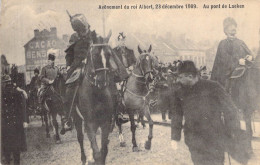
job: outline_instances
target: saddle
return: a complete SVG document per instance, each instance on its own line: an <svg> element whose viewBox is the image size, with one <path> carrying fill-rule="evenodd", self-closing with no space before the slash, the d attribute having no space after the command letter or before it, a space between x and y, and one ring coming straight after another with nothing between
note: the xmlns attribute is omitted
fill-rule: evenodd
<svg viewBox="0 0 260 165"><path fill-rule="evenodd" d="M236 68L235 69L232 73L230 78L233 79L239 78L243 76L247 68L246 66L240 66Z"/></svg>
<svg viewBox="0 0 260 165"><path fill-rule="evenodd" d="M65 85L69 84L76 82L78 79L79 81L80 76L81 78L84 71L84 65L79 66L81 67L76 68L67 80L65 84L67 84Z"/></svg>

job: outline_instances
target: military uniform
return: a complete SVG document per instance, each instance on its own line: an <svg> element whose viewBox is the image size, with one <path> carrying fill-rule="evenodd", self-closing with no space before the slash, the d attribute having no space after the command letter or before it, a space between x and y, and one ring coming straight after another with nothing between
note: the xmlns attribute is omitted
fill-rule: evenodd
<svg viewBox="0 0 260 165"><path fill-rule="evenodd" d="M70 67L68 71L67 72L68 79L75 69L81 66L84 59L85 60L87 57L88 52L89 54L89 49L92 42L93 42L91 37L96 35L95 31L89 31L86 36L79 38L77 34L76 36L77 33L72 34L70 41L74 43L66 50L65 49L66 57L66 65Z"/></svg>
<svg viewBox="0 0 260 165"><path fill-rule="evenodd" d="M171 127L171 139L178 141L181 139L181 130L184 129L185 142L190 151L192 160L195 165L219 165L224 164L224 155L226 140L232 137L231 135L235 132L240 129L240 125L236 107L232 104L231 98L219 84L215 82L201 79L196 84L191 87L186 87L182 86L177 90L175 92L171 99L173 103L171 112L172 116ZM183 117L186 123L182 126Z"/></svg>
<svg viewBox="0 0 260 165"><path fill-rule="evenodd" d="M12 152L14 157L14 162L15 164L19 164L20 160L20 152L26 150L26 142L25 131L23 127L23 122L27 122L26 109L25 99L22 92L19 92L13 84L9 84L2 88L2 110L1 114L2 120L1 119L2 135L2 151L4 155L7 162L8 164L10 161L10 156Z"/></svg>
<svg viewBox="0 0 260 165"><path fill-rule="evenodd" d="M251 53L251 52L243 41L236 38L228 38L223 40L219 43L219 44L213 67L211 76L211 80L218 81L223 87L227 87L227 81L230 77L232 73L239 64L239 59L244 58L248 55L252 54Z"/></svg>
<svg viewBox="0 0 260 165"><path fill-rule="evenodd" d="M135 65L136 61L136 58L134 54L134 51L124 46L125 47L122 47L118 46L113 49L113 50L117 55L122 63L124 64L125 68L129 68L131 66Z"/></svg>
<svg viewBox="0 0 260 165"><path fill-rule="evenodd" d="M228 36L228 37L220 42L217 51L212 71L211 75L211 79L220 83L231 95L233 100L238 108L242 109L244 118L246 123L246 129L250 137L247 140L251 142L252 131L251 124L251 117L254 109L251 108L251 106L247 100L250 96L248 95L250 88L245 92L239 93L239 88L243 87L243 82L240 78L232 79L230 78L235 69L240 66L238 61L241 59L245 59L247 55L251 55L251 52L245 43L241 40L233 36L233 37ZM231 18L224 19L224 28L232 25L236 26L236 22ZM243 100L241 101L242 96L245 96ZM252 148L251 144L247 147Z"/></svg>
<svg viewBox="0 0 260 165"><path fill-rule="evenodd" d="M49 86L49 81L54 80L56 79L59 74L59 70L57 66L51 65L47 65L42 68L41 73L39 77L39 78L41 82L41 88L39 92L39 94L40 102L42 103L45 98L46 100L46 98L49 94L48 95L48 91L50 84Z"/></svg>

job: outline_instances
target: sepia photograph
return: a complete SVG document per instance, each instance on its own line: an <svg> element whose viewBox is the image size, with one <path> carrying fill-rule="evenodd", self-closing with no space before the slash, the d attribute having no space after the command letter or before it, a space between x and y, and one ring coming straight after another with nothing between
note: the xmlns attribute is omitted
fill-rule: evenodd
<svg viewBox="0 0 260 165"><path fill-rule="evenodd" d="M1 121L0 165L148 165L260 165L260 9L260 0L99 0L0 0L0 42L1 64L1 107L0 111Z"/></svg>

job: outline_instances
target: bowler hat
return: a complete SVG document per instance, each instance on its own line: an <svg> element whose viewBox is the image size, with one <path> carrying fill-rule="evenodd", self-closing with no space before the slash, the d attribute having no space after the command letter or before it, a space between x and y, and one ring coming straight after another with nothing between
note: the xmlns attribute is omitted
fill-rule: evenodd
<svg viewBox="0 0 260 165"><path fill-rule="evenodd" d="M181 63L178 65L177 72L178 74L187 73L197 74L198 72L198 71L193 61L188 60L186 61L179 62Z"/></svg>

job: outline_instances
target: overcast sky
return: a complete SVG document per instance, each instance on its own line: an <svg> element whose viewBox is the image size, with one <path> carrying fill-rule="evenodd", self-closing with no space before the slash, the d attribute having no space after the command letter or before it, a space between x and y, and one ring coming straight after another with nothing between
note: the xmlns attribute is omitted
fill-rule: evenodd
<svg viewBox="0 0 260 165"><path fill-rule="evenodd" d="M237 3L246 5L244 9L217 9L213 10L207 9L202 9L203 3L199 3L198 1L194 1L200 9L150 10L104 10L106 30L107 33L110 28L113 32L111 44L114 45L119 32L123 31L127 35L136 32L152 34L165 36L166 32L179 33L186 33L189 38L195 41L209 40L211 41L220 40L225 38L223 31L223 20L227 17L233 17L237 22L238 26L237 37L245 41L249 48L258 47L259 43L260 13L260 0L255 0L241 1L220 1L220 2L205 0L205 4L230 4L237 4ZM2 0L1 4L0 49L0 53L6 55L9 63L15 63L20 65L25 63L24 44L28 42L33 36L33 29L43 30L54 26L57 27L58 35L69 34L73 33L66 10L73 14L81 13L85 15L90 25L92 30L96 30L99 34L103 35L102 16L102 10L98 10L98 5L102 5L102 0L22 0ZM182 5L191 1L185 0L180 1L168 0L104 0L104 4L109 5L115 5L154 4L158 3L163 4L177 4Z"/></svg>

